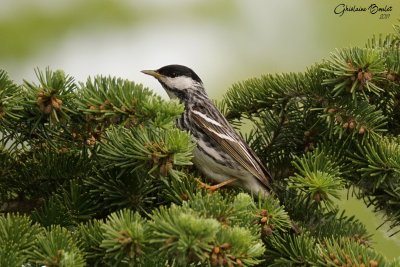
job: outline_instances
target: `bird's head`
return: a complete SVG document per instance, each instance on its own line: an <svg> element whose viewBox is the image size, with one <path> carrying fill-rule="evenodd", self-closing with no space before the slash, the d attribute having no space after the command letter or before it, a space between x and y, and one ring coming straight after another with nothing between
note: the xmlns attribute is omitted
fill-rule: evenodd
<svg viewBox="0 0 400 267"><path fill-rule="evenodd" d="M185 66L179 65L168 65L156 70L143 70L142 72L151 76L155 77L162 85L170 97L171 98L178 98L183 101L188 98L189 95L195 93L196 91L200 91L204 93L203 83L197 74L191 69Z"/></svg>

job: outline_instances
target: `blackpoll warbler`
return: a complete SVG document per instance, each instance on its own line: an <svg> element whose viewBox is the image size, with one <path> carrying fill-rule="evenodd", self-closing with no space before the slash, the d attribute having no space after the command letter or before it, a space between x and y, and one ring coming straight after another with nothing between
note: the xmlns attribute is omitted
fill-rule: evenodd
<svg viewBox="0 0 400 267"><path fill-rule="evenodd" d="M213 186L207 186L211 191L227 184L232 183L249 191L256 193L268 194L270 191L270 186L271 176L254 152L251 149L237 133L208 97L206 93L201 80L197 74L190 68L180 65L169 65L156 70L142 70L143 73L153 76L159 81L166 91L171 99L177 99L185 105L185 110L181 117L177 120L177 126L182 129L189 131L197 140L197 147L194 152L193 162L198 169L209 178L220 183Z"/></svg>

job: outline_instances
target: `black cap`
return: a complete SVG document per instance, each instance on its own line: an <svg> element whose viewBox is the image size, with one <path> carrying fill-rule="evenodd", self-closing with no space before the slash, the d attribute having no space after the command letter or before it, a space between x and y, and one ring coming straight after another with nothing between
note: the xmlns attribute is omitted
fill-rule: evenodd
<svg viewBox="0 0 400 267"><path fill-rule="evenodd" d="M175 65L168 65L161 68L156 71L158 73L164 76L170 77L172 78L181 76L185 76L191 78L196 81L200 83L202 83L202 82L198 75L191 69L185 66L181 65L173 64Z"/></svg>

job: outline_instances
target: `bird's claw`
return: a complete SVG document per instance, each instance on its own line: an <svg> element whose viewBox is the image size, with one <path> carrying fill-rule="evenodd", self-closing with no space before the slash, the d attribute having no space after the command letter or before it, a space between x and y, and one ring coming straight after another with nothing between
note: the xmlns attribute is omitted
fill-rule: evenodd
<svg viewBox="0 0 400 267"><path fill-rule="evenodd" d="M200 188L203 188L209 191L209 192L213 192L217 190L220 187L216 187L216 185L213 186L205 183L200 180L201 179L196 178L195 179L198 183Z"/></svg>
<svg viewBox="0 0 400 267"><path fill-rule="evenodd" d="M206 189L210 192L214 192L220 188L237 180L236 178L232 178L224 181L215 185L209 185L201 181L200 179L196 178L196 180L199 184L201 188L205 188Z"/></svg>

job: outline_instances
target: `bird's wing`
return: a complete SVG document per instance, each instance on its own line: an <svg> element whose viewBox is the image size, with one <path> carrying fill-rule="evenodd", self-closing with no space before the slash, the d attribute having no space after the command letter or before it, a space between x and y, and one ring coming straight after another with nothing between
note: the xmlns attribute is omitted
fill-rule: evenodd
<svg viewBox="0 0 400 267"><path fill-rule="evenodd" d="M272 177L255 154L236 132L225 118L218 111L218 114L208 114L203 111L193 109L191 114L192 120L198 127L204 131L204 133L214 140L219 144L223 151L227 153L245 169L255 176L255 177L270 190L270 181ZM219 116L218 120L213 119L214 116Z"/></svg>

